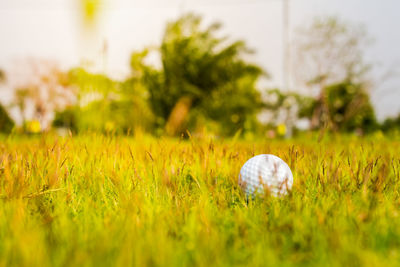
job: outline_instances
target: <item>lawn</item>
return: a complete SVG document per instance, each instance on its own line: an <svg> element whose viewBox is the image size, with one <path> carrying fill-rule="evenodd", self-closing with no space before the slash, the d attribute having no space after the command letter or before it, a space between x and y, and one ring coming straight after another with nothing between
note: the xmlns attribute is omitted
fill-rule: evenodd
<svg viewBox="0 0 400 267"><path fill-rule="evenodd" d="M318 141L317 137L307 136L293 140L265 140L257 141L193 139L183 140L162 138L158 139L146 136L122 137L89 134L80 136L63 138L52 136L20 137L0 137L0 266L238 266L290 266L294 265L317 266L395 266L400 264L400 142L384 137L325 137ZM275 154L287 162L294 174L294 185L291 193L283 198L266 197L247 202L237 183L238 173L244 162L252 156L264 153Z"/></svg>

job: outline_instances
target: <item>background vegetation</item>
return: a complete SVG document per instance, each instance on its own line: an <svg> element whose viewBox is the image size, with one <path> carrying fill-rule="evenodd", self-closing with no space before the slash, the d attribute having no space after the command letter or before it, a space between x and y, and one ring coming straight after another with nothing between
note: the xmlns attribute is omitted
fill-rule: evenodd
<svg viewBox="0 0 400 267"><path fill-rule="evenodd" d="M200 16L187 14L167 25L160 46L133 52L130 59L131 73L125 80L114 80L102 73L92 73L81 66L64 72L51 63L38 61L30 65L34 78L15 87L13 101L4 110L17 109L23 123L16 123L13 131L26 133L47 132L58 128L60 132L82 133L89 131L124 134L144 132L157 136L204 135L211 135L220 137L237 135L249 139L259 136L290 136L304 130L320 130L336 132L355 132L360 135L376 132L399 132L399 125L394 117L380 125L377 120L369 97L374 84L369 78L369 70L374 66L364 60L363 52L370 39L363 27L346 23L335 17L320 18L298 30L295 40L295 65L299 66L294 71L297 88L288 91L259 87L260 78L268 78L267 71L248 61L246 56L252 52L243 41L235 41L219 34L220 24L204 25ZM90 14L92 1L87 1L83 7L87 28L95 22L95 17ZM0 119L0 132L10 132L10 124L7 119ZM307 120L308 126L298 127L299 119ZM6 75L1 73L0 81L6 82ZM159 64L148 58L160 58ZM0 117L9 118L6 113Z"/></svg>

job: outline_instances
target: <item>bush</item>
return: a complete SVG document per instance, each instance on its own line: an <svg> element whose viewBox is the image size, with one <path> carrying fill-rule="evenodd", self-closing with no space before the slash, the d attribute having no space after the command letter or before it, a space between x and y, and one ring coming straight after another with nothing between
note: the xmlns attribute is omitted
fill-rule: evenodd
<svg viewBox="0 0 400 267"><path fill-rule="evenodd" d="M14 122L9 116L7 112L1 104L0 105L0 133L4 133L8 134L11 133L11 132L14 127Z"/></svg>
<svg viewBox="0 0 400 267"><path fill-rule="evenodd" d="M378 124L377 123L374 110L370 102L369 96L363 89L362 85L349 82L344 82L336 84L324 88L324 93L330 125L333 130L346 131L353 131L357 129L361 129L365 132L370 132L376 129Z"/></svg>
<svg viewBox="0 0 400 267"><path fill-rule="evenodd" d="M395 118L387 118L383 123L381 127L381 128L384 132L388 132L398 130L400 130L400 114Z"/></svg>
<svg viewBox="0 0 400 267"><path fill-rule="evenodd" d="M56 112L55 118L53 122L53 127L60 128L67 128L74 132L77 132L78 128L77 127L77 117L76 113L77 113L75 108L69 108L65 110L60 112Z"/></svg>
<svg viewBox="0 0 400 267"><path fill-rule="evenodd" d="M83 69L78 68L70 71L69 75L70 83L78 89L78 105L65 111L58 113L53 125L57 127L67 127L74 131L95 131L104 132L127 133L138 129L150 131L153 123L153 116L146 99L147 95L140 83L134 79L129 79L123 82L116 81L111 79L105 75L101 74L90 73Z"/></svg>

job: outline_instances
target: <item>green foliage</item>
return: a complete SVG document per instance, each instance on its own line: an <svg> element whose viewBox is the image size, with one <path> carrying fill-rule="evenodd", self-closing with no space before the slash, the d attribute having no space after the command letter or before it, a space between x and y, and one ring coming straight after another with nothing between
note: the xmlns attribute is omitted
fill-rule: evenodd
<svg viewBox="0 0 400 267"><path fill-rule="evenodd" d="M107 98L111 94L117 92L117 85L119 84L103 74L95 74L87 72L84 68L75 68L70 70L68 76L69 84L78 87L78 96L80 101L89 101L94 98ZM92 98L88 100L86 98Z"/></svg>
<svg viewBox="0 0 400 267"><path fill-rule="evenodd" d="M273 119L275 120L278 118L279 114L282 110L288 111L294 107L296 107L296 114L294 114L295 118L293 119L304 118L311 118L314 109L316 104L316 102L314 98L303 95L293 92L283 92L278 89L272 89L266 91L266 100L264 103L264 108L273 114Z"/></svg>
<svg viewBox="0 0 400 267"><path fill-rule="evenodd" d="M229 84L217 90L215 90L195 108L195 112L199 113L211 120L218 123L220 127L215 132L225 135L234 135L238 130L242 130L245 132L253 132L257 129L258 121L255 115L258 113L262 104L259 93L255 88L255 76L247 76L238 80L237 80L235 84ZM192 121L198 122L194 118Z"/></svg>
<svg viewBox="0 0 400 267"><path fill-rule="evenodd" d="M72 131L73 132L77 132L78 130L78 121L77 123L78 118L77 114L79 111L75 110L78 108L68 108L64 110L56 113L55 117L52 123L53 127L60 128L66 128Z"/></svg>
<svg viewBox="0 0 400 267"><path fill-rule="evenodd" d="M258 66L247 63L241 58L244 53L250 52L242 41L228 43L225 38L216 37L220 24L215 24L203 29L200 17L193 15L186 15L175 22L169 23L166 29L160 50L162 66L160 70L144 64L140 64L146 56L148 51L133 55L131 63L134 74L142 75L143 80L150 94L149 99L152 109L157 117L158 127L164 127L177 104L183 99L189 99L187 106L190 110L186 123L194 131L204 120L217 122L220 126L218 130L220 134L233 134L240 129L246 129L246 124L255 124L255 116L261 105L260 96L254 85L263 71Z"/></svg>
<svg viewBox="0 0 400 267"><path fill-rule="evenodd" d="M310 24L298 30L295 42L296 46L294 70L297 84L308 88L314 91L318 89L318 94L315 98L313 113L311 117L311 128L316 129L328 126L332 130L352 131L357 128L369 131L376 126L375 118L367 94L347 92L346 87L351 88L360 84L368 84L371 76L367 75L372 66L365 61L364 50L371 41L362 25L351 24L336 17L315 18ZM358 107L351 110L350 105L354 104L361 105L360 114L356 115ZM331 88L328 99L326 93ZM333 100L336 104L328 103Z"/></svg>
<svg viewBox="0 0 400 267"><path fill-rule="evenodd" d="M275 140L247 143L240 141L154 139L146 137L139 139L98 135L83 135L72 138L55 138L51 136L39 138L12 137L1 139L0 173L0 266L259 266L397 266L400 261L400 222L399 217L400 189L398 141L381 138L366 139L353 136L339 136L319 142L312 136L288 142ZM278 199L271 197L247 201L237 183L239 170L247 159L259 153L273 153L285 160L294 172L293 191L285 197Z"/></svg>
<svg viewBox="0 0 400 267"><path fill-rule="evenodd" d="M92 102L86 106L81 108L79 113L78 128L82 131L90 130L102 132L128 133L132 133L136 131L148 130L148 126L152 122L145 119L152 115L146 110L141 110L139 105L135 105L134 101L122 100L119 101L96 101Z"/></svg>
<svg viewBox="0 0 400 267"><path fill-rule="evenodd" d="M327 126L330 130L337 131L349 132L357 130L361 130L365 133L378 129L378 125L372 104L370 102L369 96L366 92L362 84L357 84L347 81L342 81L344 82L331 85L322 89L322 98L315 99L311 97L304 96L296 93L284 93L277 89L266 91L266 101L264 107L273 114L273 119L276 120L284 109L288 114L295 106L297 111L293 115L295 120L298 118L308 118L311 120L315 119L314 114L320 114L317 119L319 127Z"/></svg>
<svg viewBox="0 0 400 267"><path fill-rule="evenodd" d="M383 122L382 127L381 127L384 132L397 131L395 130L400 131L400 113L397 117L393 118L388 118Z"/></svg>
<svg viewBox="0 0 400 267"><path fill-rule="evenodd" d="M342 82L344 83L335 84L324 88L325 99L328 110L329 121L331 125L332 129L343 131L353 131L357 129L360 129L364 131L369 132L378 128L374 111L369 99L369 95L365 92L363 86L360 84L354 84L350 82Z"/></svg>
<svg viewBox="0 0 400 267"><path fill-rule="evenodd" d="M56 117L56 126L70 125L74 129L80 131L85 131L90 130L104 132L109 132L124 133L133 132L136 130L149 130L153 120L151 112L146 101L146 93L143 88L135 79L131 79L124 82L117 82L102 74L95 74L89 73L82 69L75 69L70 72L70 83L79 89L78 97L79 99L79 106L60 113Z"/></svg>
<svg viewBox="0 0 400 267"><path fill-rule="evenodd" d="M0 104L0 133L5 133L7 134L11 132L14 127L14 122L9 116L7 112L4 107Z"/></svg>

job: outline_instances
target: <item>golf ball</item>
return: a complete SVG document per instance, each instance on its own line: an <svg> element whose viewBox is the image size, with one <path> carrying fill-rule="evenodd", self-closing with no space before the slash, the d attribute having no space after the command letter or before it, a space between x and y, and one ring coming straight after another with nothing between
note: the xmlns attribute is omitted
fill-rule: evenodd
<svg viewBox="0 0 400 267"><path fill-rule="evenodd" d="M243 166L240 171L239 178L239 184L246 194L247 195L261 195L267 192L274 196L278 196L285 195L292 188L293 182L293 175L288 165L283 160L276 156L269 154L261 154L263 155L258 155L248 160Z"/></svg>

